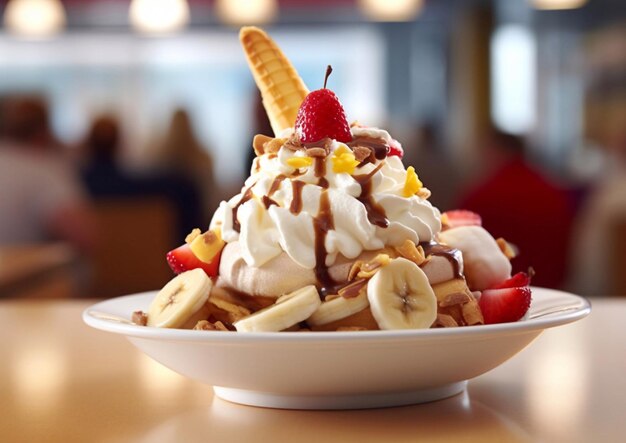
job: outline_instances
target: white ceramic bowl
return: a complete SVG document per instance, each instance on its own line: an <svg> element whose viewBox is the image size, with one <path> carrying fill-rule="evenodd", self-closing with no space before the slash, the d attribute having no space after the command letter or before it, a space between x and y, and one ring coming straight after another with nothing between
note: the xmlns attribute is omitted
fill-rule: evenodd
<svg viewBox="0 0 626 443"><path fill-rule="evenodd" d="M468 380L495 368L523 349L545 329L582 319L590 313L590 304L584 298L554 290L533 288L533 300L527 319L514 323L440 329L384 331L247 333L163 329L126 324L106 319L102 314L129 319L133 311L140 309L146 311L156 292L125 296L97 303L84 311L83 318L88 326L123 335L147 355L180 374L214 386L215 393L221 398L238 403L258 406L299 409L331 409L366 408L419 403L444 398L463 391Z"/></svg>

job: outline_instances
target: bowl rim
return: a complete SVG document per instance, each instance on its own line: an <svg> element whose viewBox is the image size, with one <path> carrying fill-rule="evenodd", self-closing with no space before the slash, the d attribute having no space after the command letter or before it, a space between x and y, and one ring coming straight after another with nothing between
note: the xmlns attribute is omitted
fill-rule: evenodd
<svg viewBox="0 0 626 443"><path fill-rule="evenodd" d="M526 333L558 326L580 320L591 313L591 302L580 296L558 290L536 287L532 287L534 304L539 299L553 298L562 299L562 303L554 307L555 312L546 314L536 318L523 319L518 322L448 328L405 330L356 331L294 332L259 332L235 333L231 331L205 331L159 328L126 324L98 318L91 311L109 313L111 307L128 304L142 310L147 300L155 296L158 291L150 291L103 300L88 307L82 312L82 319L87 325L100 330L137 338L176 341L214 343L251 343L326 342L349 341L347 342L452 339L473 339L479 336ZM532 302L530 311L532 315Z"/></svg>

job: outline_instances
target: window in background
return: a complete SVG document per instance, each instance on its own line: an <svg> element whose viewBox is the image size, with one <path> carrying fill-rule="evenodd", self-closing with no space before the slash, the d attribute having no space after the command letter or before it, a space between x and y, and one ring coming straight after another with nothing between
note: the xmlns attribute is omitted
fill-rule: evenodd
<svg viewBox="0 0 626 443"><path fill-rule="evenodd" d="M491 45L492 117L497 127L505 131L515 134L525 134L532 130L536 120L536 53L535 42L532 32L526 27L519 25L504 25L497 28L493 35Z"/></svg>
<svg viewBox="0 0 626 443"><path fill-rule="evenodd" d="M202 143L212 148L218 180L226 188L240 185L251 143L252 133L252 108L256 92L235 32L217 31L204 33L191 33L160 39L148 39L122 34L67 34L55 39L37 42L23 41L0 37L0 96L16 92L41 93L49 98L52 110L53 124L58 136L69 145L82 139L92 117L103 111L117 111L123 124L131 160L141 165L149 161L150 149L167 129L170 117L176 107L182 106L189 110ZM385 115L385 101L384 40L376 29L368 27L349 27L344 26L300 29L282 28L271 33L290 58L311 90L322 88L326 64L332 64L334 69L329 84L344 104L349 119L373 125L380 124Z"/></svg>

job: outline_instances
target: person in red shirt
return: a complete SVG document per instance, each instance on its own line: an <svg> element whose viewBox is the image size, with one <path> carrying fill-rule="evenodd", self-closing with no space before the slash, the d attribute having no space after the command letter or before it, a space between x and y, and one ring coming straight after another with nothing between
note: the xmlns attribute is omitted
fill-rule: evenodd
<svg viewBox="0 0 626 443"><path fill-rule="evenodd" d="M483 179L471 186L459 201L459 207L476 212L481 215L484 227L496 237L502 237L519 248L520 254L512 261L514 272L525 270L531 267L535 270L534 285L548 287L559 288L565 283L569 252L569 242L573 213L567 193L561 189L537 169L533 168L524 158L525 146L523 141L520 137L493 130L487 140L485 156L493 165Z"/></svg>

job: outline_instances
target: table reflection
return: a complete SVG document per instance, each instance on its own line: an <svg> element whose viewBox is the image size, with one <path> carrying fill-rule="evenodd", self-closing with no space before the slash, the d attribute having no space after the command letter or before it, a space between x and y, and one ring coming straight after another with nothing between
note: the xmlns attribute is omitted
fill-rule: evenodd
<svg viewBox="0 0 626 443"><path fill-rule="evenodd" d="M531 442L530 437L514 422L477 401L472 401L466 391L456 396L433 403L395 408L348 411L306 411L257 408L230 403L215 397L208 408L198 408L170 418L145 432L138 441L144 442L177 441L202 441L219 436L220 442L241 441L345 441L371 442L388 441L398 442L422 440L427 441L459 441L471 433L480 442L480 436L507 442Z"/></svg>

